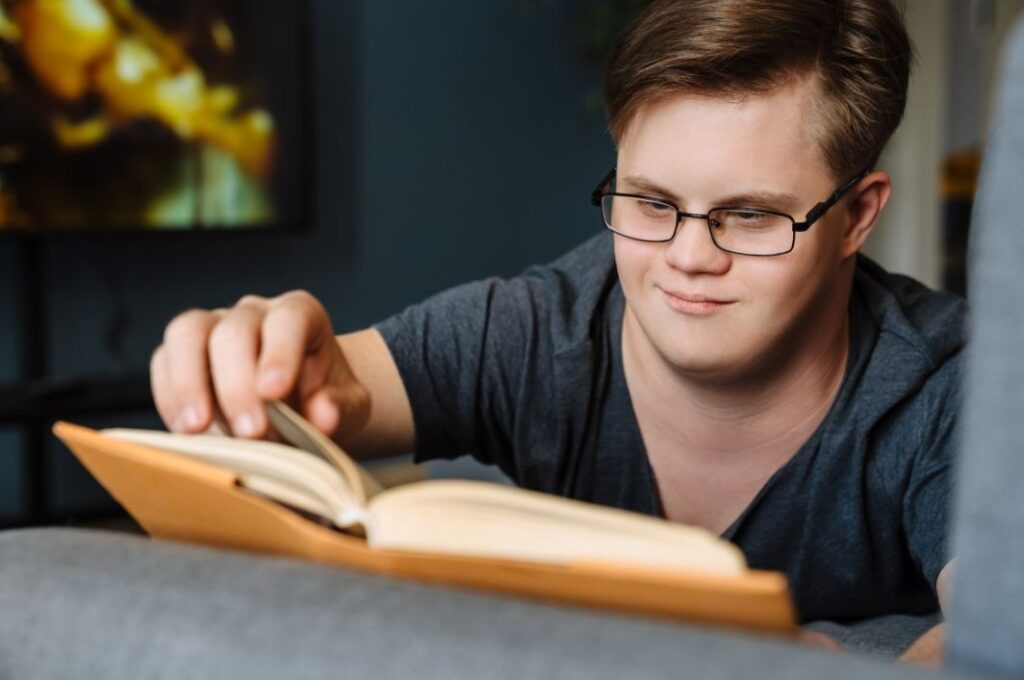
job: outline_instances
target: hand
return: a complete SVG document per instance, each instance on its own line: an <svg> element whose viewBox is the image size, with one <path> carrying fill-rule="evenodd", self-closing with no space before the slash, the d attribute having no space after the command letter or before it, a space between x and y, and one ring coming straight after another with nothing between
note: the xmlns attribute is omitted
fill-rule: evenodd
<svg viewBox="0 0 1024 680"><path fill-rule="evenodd" d="M945 632L945 624L941 623L928 630L907 649L900 658L901 662L931 667L939 667L943 664Z"/></svg>
<svg viewBox="0 0 1024 680"><path fill-rule="evenodd" d="M945 623L940 623L929 629L913 643L908 648L899 659L904 663L935 667L941 666L944 660L945 648ZM956 560L951 558L938 574L936 581L936 591L940 604L941 610L945 613L949 611L954 567Z"/></svg>
<svg viewBox="0 0 1024 680"><path fill-rule="evenodd" d="M229 309L189 310L175 317L166 328L163 342L155 351L150 362L151 384L157 411L171 431L193 433L206 430L220 411L235 436L258 438L267 436L268 426L263 400L287 399L319 429L330 436L359 429L366 421L369 413L369 393L356 379L334 335L326 310L313 296L303 291L293 291L274 298L245 296Z"/></svg>
<svg viewBox="0 0 1024 680"><path fill-rule="evenodd" d="M842 652L843 650L840 644L834 639L828 635L821 632L802 629L798 631L796 638L800 643L834 652Z"/></svg>

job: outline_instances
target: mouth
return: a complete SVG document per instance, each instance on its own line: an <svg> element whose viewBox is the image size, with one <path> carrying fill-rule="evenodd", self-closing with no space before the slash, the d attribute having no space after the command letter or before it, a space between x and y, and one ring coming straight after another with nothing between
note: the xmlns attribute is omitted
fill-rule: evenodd
<svg viewBox="0 0 1024 680"><path fill-rule="evenodd" d="M668 306L677 312L694 315L706 315L715 313L735 304L735 300L720 299L698 294L679 291L671 291L658 287L663 295Z"/></svg>

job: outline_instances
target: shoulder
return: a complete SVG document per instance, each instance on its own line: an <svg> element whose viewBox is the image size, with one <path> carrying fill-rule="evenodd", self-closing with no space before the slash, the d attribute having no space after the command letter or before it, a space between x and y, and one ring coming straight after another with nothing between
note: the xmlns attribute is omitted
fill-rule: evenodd
<svg viewBox="0 0 1024 680"><path fill-rule="evenodd" d="M858 259L851 305L859 305L860 315L851 312L852 321L872 326L876 336L876 350L884 350L883 354L892 356L893 360L909 361L925 370L937 370L949 361L957 362L966 339L966 304L963 298L953 294L934 290L909 277L889 272L862 254ZM863 338L867 329L854 329Z"/></svg>
<svg viewBox="0 0 1024 680"><path fill-rule="evenodd" d="M414 416L419 460L470 450L480 461L499 464L511 477L521 481L535 478L538 472L524 473L523 468L549 469L554 462L541 458L565 447L565 431L575 422L583 423L589 401L580 386L586 386L589 361L575 361L588 356L594 336L608 325L607 309L617 280L611 243L603 235L587 241L548 264L533 266L511 278L490 278L457 286L434 296L378 324L405 385ZM573 385L571 400L566 397L567 385Z"/></svg>
<svg viewBox="0 0 1024 680"><path fill-rule="evenodd" d="M519 277L524 284L547 290L552 294L572 300L597 296L615 276L615 267L611 233L601 233L576 247L549 264L531 266Z"/></svg>
<svg viewBox="0 0 1024 680"><path fill-rule="evenodd" d="M962 297L933 290L909 277L890 273L862 255L858 262L850 309L851 364L843 419L865 433L863 443L871 442L872 456L893 477L893 465L900 467L920 456L947 459L952 455L952 433L955 429L959 413L966 328L966 305Z"/></svg>
<svg viewBox="0 0 1024 680"><path fill-rule="evenodd" d="M510 278L493 277L456 286L410 307L375 325L391 347L401 344L404 338L417 347L423 343L416 338L456 336L460 344L473 343L468 339L484 336L509 349L521 342L538 343L555 353L586 340L595 319L600 318L610 292L617 282L610 232L591 238L550 263L531 266L518 275Z"/></svg>
<svg viewBox="0 0 1024 680"><path fill-rule="evenodd" d="M880 483L898 498L907 487L913 474L947 468L953 457L960 402L967 313L965 301L960 296L932 290L910 277L889 273L866 257L859 258L851 307L851 328L853 368L847 413L864 431L863 445L867 445Z"/></svg>
<svg viewBox="0 0 1024 680"><path fill-rule="evenodd" d="M532 312L537 315L537 322L548 329L557 353L586 342L595 330L594 323L603 318L610 293L618 282L614 259L612 234L601 233L576 247L550 263L530 267L519 276L497 284L510 288L517 296L529 299Z"/></svg>

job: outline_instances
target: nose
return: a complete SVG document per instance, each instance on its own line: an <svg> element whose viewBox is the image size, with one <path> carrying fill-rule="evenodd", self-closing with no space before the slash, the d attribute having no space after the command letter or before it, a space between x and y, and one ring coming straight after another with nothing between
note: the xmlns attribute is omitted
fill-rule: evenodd
<svg viewBox="0 0 1024 680"><path fill-rule="evenodd" d="M728 270L731 262L731 254L719 249L714 243L708 225L707 218L690 215L682 215L674 237L664 252L667 263L674 268L690 274L705 273L721 274Z"/></svg>

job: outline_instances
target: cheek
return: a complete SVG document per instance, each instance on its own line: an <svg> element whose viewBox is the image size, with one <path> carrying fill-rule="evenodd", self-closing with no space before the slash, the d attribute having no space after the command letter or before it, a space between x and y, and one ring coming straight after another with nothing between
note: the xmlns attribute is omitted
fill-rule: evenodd
<svg viewBox="0 0 1024 680"><path fill-rule="evenodd" d="M836 265L826 244L809 239L789 255L747 262L743 277L745 286L754 299L759 302L753 307L763 323L770 325L786 325L802 314L820 293L830 273Z"/></svg>
<svg viewBox="0 0 1024 680"><path fill-rule="evenodd" d="M804 263L796 259L785 256L773 258L764 258L748 262L742 277L750 294L772 304L784 304L787 300L791 303L799 298L808 272Z"/></svg>
<svg viewBox="0 0 1024 680"><path fill-rule="evenodd" d="M614 236L614 255L617 269L622 286L627 292L640 288L645 277L658 253L657 248L650 244Z"/></svg>

